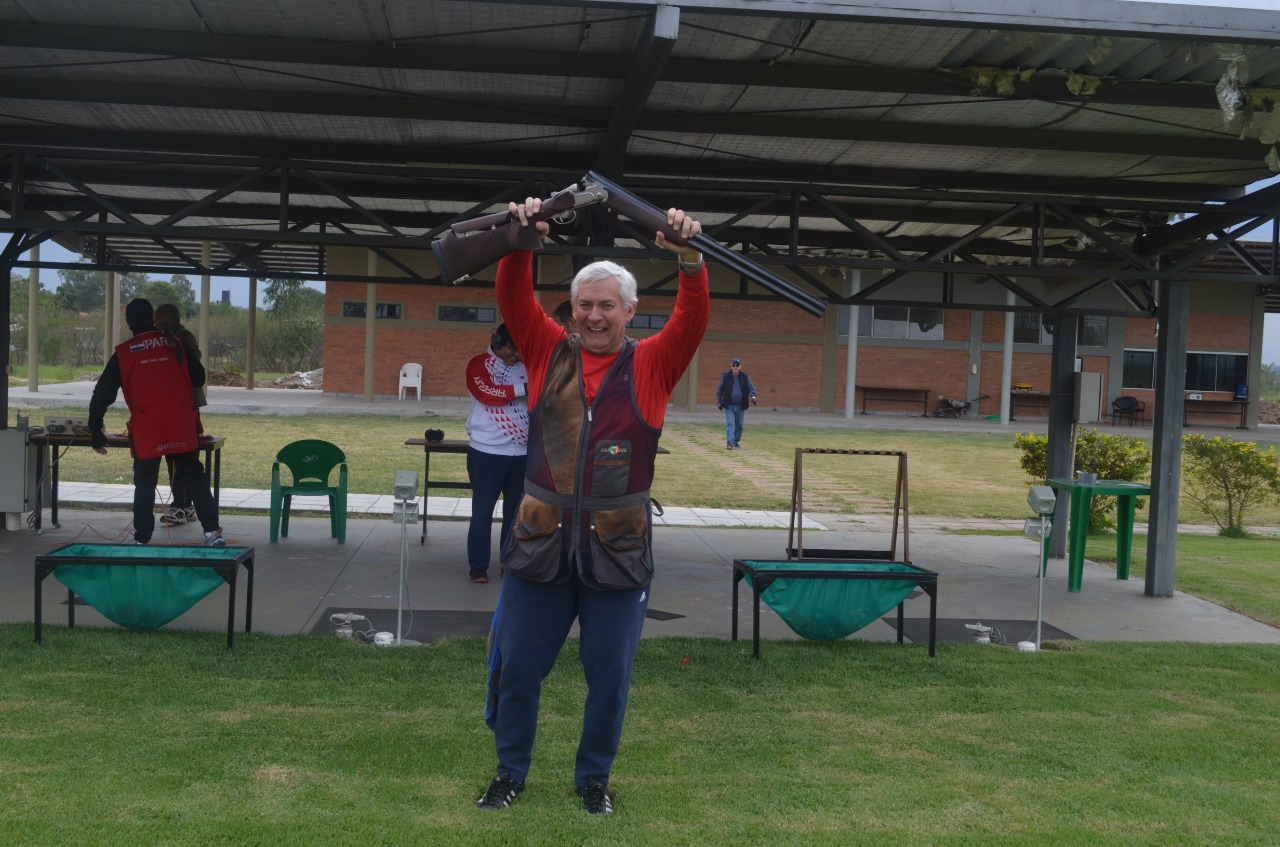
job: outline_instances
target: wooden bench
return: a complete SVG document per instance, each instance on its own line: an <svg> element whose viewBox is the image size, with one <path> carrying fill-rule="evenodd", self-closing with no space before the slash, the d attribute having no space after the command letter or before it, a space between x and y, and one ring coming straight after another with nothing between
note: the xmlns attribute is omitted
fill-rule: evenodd
<svg viewBox="0 0 1280 847"><path fill-rule="evenodd" d="M1226 399L1198 399L1186 398L1184 402L1183 423L1184 427L1189 425L1188 416L1219 416L1232 417L1238 420L1237 429L1246 429L1246 415L1248 404L1248 400Z"/></svg>
<svg viewBox="0 0 1280 847"><path fill-rule="evenodd" d="M867 414L867 404L869 400L874 401L894 403L909 403L922 402L922 416L929 417L929 388L886 386L854 386L862 392L861 414Z"/></svg>

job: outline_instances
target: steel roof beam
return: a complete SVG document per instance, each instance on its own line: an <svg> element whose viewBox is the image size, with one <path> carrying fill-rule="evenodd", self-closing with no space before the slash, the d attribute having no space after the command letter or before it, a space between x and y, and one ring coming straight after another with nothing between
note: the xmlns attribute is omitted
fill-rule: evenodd
<svg viewBox="0 0 1280 847"><path fill-rule="evenodd" d="M185 156L195 152L252 158L298 159L409 164L416 171L460 174L492 166L486 178L497 181L510 173L513 180L528 176L529 172L558 173L574 178L582 173L583 155L576 153L547 154L519 150L479 151L472 145L427 148L411 145L363 144L243 137L55 128L5 128L10 144L40 148L41 155L49 155L50 148L65 156L69 149L134 151L169 151ZM1169 179L1131 180L1039 177L1035 175L862 167L858 166L800 165L756 159L746 162L736 159L717 160L633 156L628 158L628 173L661 174L668 181L722 177L744 184L744 170L767 174L768 183L791 182L831 184L842 182L864 186L905 186L933 199L949 199L938 191L961 189L992 193L1000 191L1093 197L1095 204L1117 200L1168 200L1184 212L1189 201L1225 201L1242 197L1246 190L1234 185L1180 183ZM458 163L457 170L431 163Z"/></svg>
<svg viewBox="0 0 1280 847"><path fill-rule="evenodd" d="M521 123L543 127L607 130L613 119L601 109L521 102L485 103L466 98L441 96L372 96L327 92L277 91L105 81L5 77L5 97L38 101L81 102L179 108L382 118L505 125L518 115ZM924 136L930 126L918 123L806 117L790 114L782 121L777 114L718 114L642 111L619 124L620 128L651 132L707 133L730 136L817 139L887 143L928 143L939 146L982 147L1094 153L1115 153L1232 161L1260 162L1267 150L1254 139L1243 140L1225 131L1198 137L1114 133L978 126L949 125L945 133ZM633 98L643 92L629 89L627 94Z"/></svg>

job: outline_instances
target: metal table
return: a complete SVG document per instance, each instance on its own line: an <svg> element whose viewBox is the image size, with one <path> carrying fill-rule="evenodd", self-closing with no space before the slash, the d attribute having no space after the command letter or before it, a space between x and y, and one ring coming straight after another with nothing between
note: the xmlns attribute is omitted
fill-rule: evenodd
<svg viewBox="0 0 1280 847"><path fill-rule="evenodd" d="M424 545L427 534L427 520L428 516L427 501L429 490L433 485L438 488L471 490L470 480L461 482L449 481L437 481L432 483L430 471L432 453L455 454L466 454L469 446L469 440L452 440L428 441L424 438L410 438L404 442L406 446L422 447L424 452L423 495L423 506L421 510L421 522L422 526L420 545Z"/></svg>
<svg viewBox="0 0 1280 847"><path fill-rule="evenodd" d="M235 547L210 548L181 545L149 545L145 546L71 543L35 558L34 585L34 641L42 642L42 586L45 579L61 565L204 567L217 571L229 587L226 644L229 650L233 645L236 591L238 570L243 566L247 573L245 613L245 632L251 631L255 547ZM69 629L75 626L75 593L68 587L67 612Z"/></svg>
<svg viewBox="0 0 1280 847"><path fill-rule="evenodd" d="M738 583L750 574L753 597L753 658L760 658L759 616L761 595L776 579L841 579L914 581L930 598L929 656L935 656L936 639L937 573L903 562L855 562L844 560L812 560L777 562L735 559L733 564L731 641L738 639ZM904 641L904 601L897 604L898 644Z"/></svg>
<svg viewBox="0 0 1280 847"><path fill-rule="evenodd" d="M60 466L58 451L73 447L92 447L92 440L90 434L77 432L60 434L45 433L31 433L30 442L48 448L47 464L50 480L50 525L55 528L61 527L58 521L58 493ZM204 453L205 469L209 472L215 506L220 506L220 472L221 450L225 441L225 437L202 435L199 440L199 450ZM38 534L42 532L42 488L38 485L34 513L34 528ZM108 434L106 447L128 449L130 445L126 434ZM44 450L40 448L37 452L37 479L43 478L46 462Z"/></svg>

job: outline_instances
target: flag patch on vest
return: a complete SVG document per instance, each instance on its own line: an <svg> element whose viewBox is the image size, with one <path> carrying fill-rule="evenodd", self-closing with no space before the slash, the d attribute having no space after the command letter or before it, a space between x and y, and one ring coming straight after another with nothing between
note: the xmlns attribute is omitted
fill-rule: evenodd
<svg viewBox="0 0 1280 847"><path fill-rule="evenodd" d="M141 352L150 349L165 348L170 346L165 338L148 338L130 343L128 348L130 352Z"/></svg>

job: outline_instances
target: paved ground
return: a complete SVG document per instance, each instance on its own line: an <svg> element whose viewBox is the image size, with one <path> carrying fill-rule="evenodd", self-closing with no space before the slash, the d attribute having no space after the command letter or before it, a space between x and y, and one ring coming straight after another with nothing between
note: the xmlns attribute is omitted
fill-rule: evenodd
<svg viewBox="0 0 1280 847"><path fill-rule="evenodd" d="M329 630L331 611L360 611L374 620L374 628L395 630L400 594L401 527L378 515L381 507L371 501L368 516L350 518L344 546L329 538L327 519L295 518L290 537L270 545L265 517L227 511L222 520L231 543L255 549L254 630L286 634ZM1144 597L1142 580L1118 581L1111 569L1087 562L1082 592L1066 592L1066 560L1052 560L1043 587L1045 623L1082 639L1132 641L1280 642L1280 631L1184 594L1159 599ZM655 529L658 570L645 637L672 635L729 638L733 559L784 558L788 540L785 516L754 514L780 521L771 527L716 525L719 513L684 525L669 524ZM1013 641L1029 637L1037 606L1037 543L1023 537L954 535L949 531L975 522L913 518L909 557L916 565L939 572L938 617L955 628L965 623L1008 621L1006 636ZM466 579L464 520L432 520L425 545L418 544L418 528L409 528L405 567L409 610L401 620L403 637L430 640L442 634L480 634L497 598L499 581L474 586ZM129 514L85 502L86 507L63 510L60 526L38 535L28 529L0 530L0 621L33 620L33 557L73 541L128 540ZM359 398L326 397L313 391L215 388L211 392L211 411L274 414L372 413L418 415L428 411L457 416L467 404L458 399L380 400L371 406ZM888 547L886 517L806 514L805 544L834 549ZM890 421L882 416L854 417L754 410L752 422L882 428ZM83 384L44 387L37 395L12 389L10 404L86 406L89 389ZM169 626L217 630L225 626L225 587ZM1009 429L994 422L893 417L894 427L937 429ZM43 616L50 625L65 620L65 592L50 578L44 591ZM765 607L760 628L765 638L795 638L787 626ZM156 542L197 544L198 527L182 526L158 533ZM876 621L851 637L882 640L895 638L895 629ZM740 636L750 638L750 590L739 586L743 614ZM926 618L929 600L923 596L906 601L908 619ZM106 623L94 610L78 607L77 620L84 625ZM704 419L707 413L671 412L671 420ZM1278 440L1270 428L1248 437L1258 440ZM1043 422L1019 422L1019 432L1043 428ZM56 638L57 627L51 626L45 638ZM244 609L242 581L238 608ZM246 504L260 494L248 491Z"/></svg>

